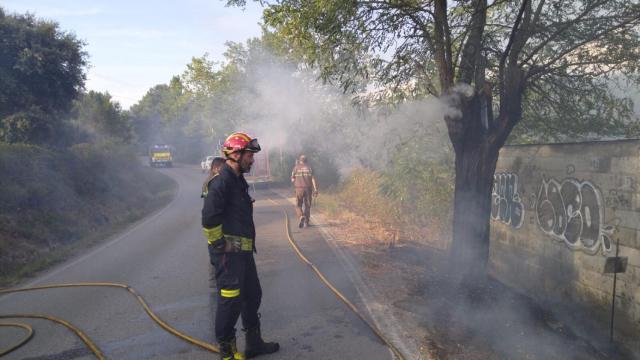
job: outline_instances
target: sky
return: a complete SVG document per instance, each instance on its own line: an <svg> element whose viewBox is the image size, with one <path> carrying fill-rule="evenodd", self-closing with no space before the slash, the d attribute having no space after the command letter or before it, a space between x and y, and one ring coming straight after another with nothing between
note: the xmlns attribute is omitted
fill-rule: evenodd
<svg viewBox="0 0 640 360"><path fill-rule="evenodd" d="M183 0L179 1L117 0L76 1L68 0L0 0L0 5L8 13L33 13L38 17L58 22L62 30L75 33L78 38L86 42L85 49L88 53L90 66L87 72L86 90L107 92L126 109L139 101L148 89L158 84L168 83L172 76L181 74L194 56L198 57L208 53L211 60L222 61L226 41L243 42L252 37L261 36L260 24L262 11L259 4L249 1L246 10L235 7L226 7L224 0Z"/></svg>

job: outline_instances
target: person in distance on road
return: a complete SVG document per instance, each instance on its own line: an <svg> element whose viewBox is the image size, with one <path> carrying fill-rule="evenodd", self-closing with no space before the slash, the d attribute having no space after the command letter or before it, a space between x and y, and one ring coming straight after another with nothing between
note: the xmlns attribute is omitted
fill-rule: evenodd
<svg viewBox="0 0 640 360"><path fill-rule="evenodd" d="M219 172L209 183L202 211L202 224L204 233L207 238L209 252L214 266L217 286L217 305L215 323L215 336L220 346L220 359L226 360L250 358L263 354L270 354L279 350L279 344L275 342L265 342L262 338L258 310L261 302L262 292L253 255L255 251L255 227L253 219L253 200L248 193L249 187L243 174L249 172L254 161L254 154L261 150L257 140L244 133L237 132L229 136L223 144L223 152L226 159ZM246 338L245 355L237 351L235 329L236 322L241 315Z"/></svg>
<svg viewBox="0 0 640 360"><path fill-rule="evenodd" d="M291 180L295 188L296 200L296 212L299 219L298 226L301 228L309 225L310 212L312 201L312 196L317 197L318 193L316 181L311 167L307 163L306 155L300 155L296 164L292 171Z"/></svg>
<svg viewBox="0 0 640 360"><path fill-rule="evenodd" d="M220 169L225 162L224 158L219 156L215 156L211 163L209 175L203 184L201 195L201 198L206 198L208 191L208 187L210 183L218 174Z"/></svg>
<svg viewBox="0 0 640 360"><path fill-rule="evenodd" d="M208 193L208 189L209 185L213 179L217 176L221 167L225 162L224 158L219 156L215 156L211 163L209 174L203 184L201 195L201 198L205 199ZM215 267L210 268L210 281L212 281L212 287L214 287L213 284L215 284ZM210 262L213 267L213 258L210 253Z"/></svg>

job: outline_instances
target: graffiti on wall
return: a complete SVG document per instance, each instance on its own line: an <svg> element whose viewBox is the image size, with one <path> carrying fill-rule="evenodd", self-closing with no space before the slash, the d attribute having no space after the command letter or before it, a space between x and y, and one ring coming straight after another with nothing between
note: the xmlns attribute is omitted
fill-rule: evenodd
<svg viewBox="0 0 640 360"><path fill-rule="evenodd" d="M558 241L562 241L571 249L584 251L594 255L600 248L604 254L611 250L611 236L614 231L614 226L604 224L604 204L602 195L599 189L588 181L581 181L571 178L567 178L560 182L555 179L542 180L536 203L536 209L538 224L544 233Z"/></svg>
<svg viewBox="0 0 640 360"><path fill-rule="evenodd" d="M625 210L632 210L632 192L615 189L610 189L608 195L605 199L605 203L606 207Z"/></svg>
<svg viewBox="0 0 640 360"><path fill-rule="evenodd" d="M492 193L491 219L510 225L515 228L520 228L524 220L524 208L518 190L518 178L517 174L511 173L496 173L494 176L494 181Z"/></svg>

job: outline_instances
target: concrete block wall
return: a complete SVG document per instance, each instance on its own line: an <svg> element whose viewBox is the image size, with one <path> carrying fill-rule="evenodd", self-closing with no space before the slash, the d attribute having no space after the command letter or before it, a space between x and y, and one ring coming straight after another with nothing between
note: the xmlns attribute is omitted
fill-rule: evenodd
<svg viewBox="0 0 640 360"><path fill-rule="evenodd" d="M613 275L603 273L606 257L615 256L618 239L620 256L628 257L627 273L618 274L616 320L618 329L630 335L640 333L640 140L625 140L567 144L507 146L501 150L495 176L492 197L490 271L496 278L536 298L552 302L556 301L575 302L594 310L593 314L603 320L607 318L611 303Z"/></svg>

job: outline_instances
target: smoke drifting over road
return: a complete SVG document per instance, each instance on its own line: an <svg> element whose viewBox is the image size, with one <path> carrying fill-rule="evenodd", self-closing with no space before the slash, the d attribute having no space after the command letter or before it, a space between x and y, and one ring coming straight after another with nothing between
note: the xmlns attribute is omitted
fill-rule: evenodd
<svg viewBox="0 0 640 360"><path fill-rule="evenodd" d="M241 123L241 127L255 133L266 146L285 148L288 152L296 153L310 146L339 161L342 169L358 166L384 168L393 157L403 156L397 153L397 146L410 141L419 141L424 147L424 156L430 158L440 158L451 151L443 117L448 112L454 111L443 102L435 98L419 101L406 102L397 106L383 106L369 107L355 101L356 95L346 94L328 84L322 84L311 70L293 68L268 56L268 61L248 66L242 102L246 107L243 111L248 115ZM366 100L369 94L365 94L358 97Z"/></svg>

